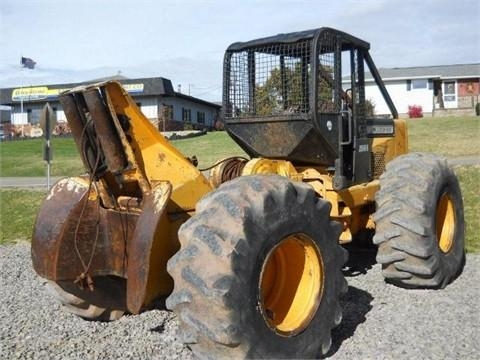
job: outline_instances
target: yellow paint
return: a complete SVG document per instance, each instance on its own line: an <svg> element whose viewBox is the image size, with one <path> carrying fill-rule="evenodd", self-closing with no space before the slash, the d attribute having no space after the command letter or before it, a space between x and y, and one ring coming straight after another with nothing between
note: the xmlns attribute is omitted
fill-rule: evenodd
<svg viewBox="0 0 480 360"><path fill-rule="evenodd" d="M131 127L128 133L130 140L121 139L132 167L127 176L141 185L143 180L147 187L157 181L168 181L172 186L172 193L167 206L167 211L162 217L159 225L154 234L155 238L150 259L150 270L145 303L149 302L158 295L167 295L173 290L173 281L166 271L166 264L169 258L179 249L178 232L179 226L190 217L189 212L194 211L196 204L201 197L212 190L208 181L181 153L168 142L143 114L125 90L117 82L111 82L106 85L107 93L115 114L126 115L130 120Z"/></svg>
<svg viewBox="0 0 480 360"><path fill-rule="evenodd" d="M394 119L395 133L394 137L382 137L374 138L372 144L372 151L375 153L379 153L384 154L385 163L387 163L395 158L400 155L404 154L408 152L408 137L406 121L402 119Z"/></svg>
<svg viewBox="0 0 480 360"><path fill-rule="evenodd" d="M322 257L320 252L311 238L304 234L297 233L287 237L269 252L262 267L260 286L260 304L264 320L271 329L284 336L293 336L304 330L309 324L318 308L322 297L324 284L324 266Z"/></svg>
<svg viewBox="0 0 480 360"><path fill-rule="evenodd" d="M436 232L438 241L438 245L440 249L443 253L447 253L451 251L454 243L455 225L455 210L453 202L449 194L445 192L441 197L438 203L436 211Z"/></svg>
<svg viewBox="0 0 480 360"><path fill-rule="evenodd" d="M295 168L289 161L281 160L274 160L262 158L256 158L249 161L245 166L242 171L242 176L248 175L259 174L276 174L290 178L293 180L301 180L302 178L297 172Z"/></svg>
<svg viewBox="0 0 480 360"><path fill-rule="evenodd" d="M26 87L16 88L12 90L12 101L18 101L22 100L26 101L35 100L41 100L49 98L57 98L60 93L71 90L70 88L49 88L46 86L38 86L36 87ZM124 84L123 88L128 92L136 93L144 91L144 83L135 83L133 84Z"/></svg>
<svg viewBox="0 0 480 360"><path fill-rule="evenodd" d="M310 185L318 195L320 197L330 202L331 206L330 215L332 219L341 223L343 227L343 231L340 236L340 243L352 242L353 235L364 229L374 229L375 225L371 218L371 214L374 210L373 205L375 198L375 194L379 187L379 183L377 179L367 183L350 187L341 191L337 191L333 189L333 178L325 169L319 168L301 168L295 169L291 164L286 161L271 160L265 159L255 159L247 163L260 164L263 166L251 166L245 167L251 171L262 171L259 173L276 173L290 178L295 181L302 181ZM370 212L365 212L365 207L369 208ZM274 172L281 168L283 172Z"/></svg>
<svg viewBox="0 0 480 360"><path fill-rule="evenodd" d="M380 186L378 180L374 180L365 184L355 185L350 187L346 189L339 191L339 195L348 207L352 208L367 204L369 202L375 202L375 195L378 190Z"/></svg>
<svg viewBox="0 0 480 360"><path fill-rule="evenodd" d="M21 99L26 100L34 100L43 99L47 98L48 94L48 87L43 86L41 87L27 87L14 89L12 92L12 101L20 101Z"/></svg>
<svg viewBox="0 0 480 360"><path fill-rule="evenodd" d="M125 153L128 165L126 169L119 174L106 173L101 180L95 183L106 207L117 208L118 200L122 197L128 197L144 199L146 193L154 191L155 204L152 213L161 213L158 225L152 232L153 242L149 258L144 260L149 262L144 267L148 274L148 280L144 300L144 305L160 295L167 295L172 291L173 281L166 271L166 264L169 258L179 249L178 234L178 229L191 215L201 197L212 190L208 181L184 156L168 142L143 114L125 89L117 82L108 82L74 89L71 92L79 92L93 88L101 88L105 96L105 101ZM122 129L120 118L124 116L129 118L129 128ZM170 193L163 191L162 184L168 185L172 189L170 196L164 194Z"/></svg>
<svg viewBox="0 0 480 360"><path fill-rule="evenodd" d="M132 153L139 168L137 174L132 174L133 178L139 178L144 175L149 182L156 181L169 181L173 188L171 200L175 207L187 211L195 209L195 205L201 197L212 189L206 178L174 147L168 142L143 114L125 90L117 82L109 82L106 87L116 113L125 115L130 118L131 128L130 132Z"/></svg>
<svg viewBox="0 0 480 360"><path fill-rule="evenodd" d="M166 264L168 260L179 248L177 237L171 238L170 230L171 224L166 213L164 213L161 218L158 227L153 235L155 236L152 245L146 294L144 301L147 305L149 303L160 294L169 294L173 289L173 280L166 271Z"/></svg>
<svg viewBox="0 0 480 360"><path fill-rule="evenodd" d="M263 174L276 174L287 177L294 181L302 181L310 185L318 195L320 197L330 202L331 206L330 215L332 219L341 223L343 227L343 231L340 236L340 242L343 243L351 242L354 234L368 227L370 230L374 225L370 218L371 213L365 213L360 209L364 206L372 205L375 199L375 194L379 187L379 182L376 180L363 184L350 187L339 192L333 189L333 180L332 175L322 168L300 168L296 169L290 162L283 160L273 160L260 158L250 160L243 169L242 175Z"/></svg>
<svg viewBox="0 0 480 360"><path fill-rule="evenodd" d="M130 166L120 175L125 183L120 189L113 174L107 174L102 181L104 185L123 195L136 197L149 190L156 181L168 181L172 187L172 193L159 225L154 234L155 238L150 267L159 271L150 274L146 301L160 294L168 294L174 285L165 270L167 260L179 249L177 234L179 227L193 214L197 203L204 195L212 191L212 186L202 174L174 147L166 140L143 114L122 86L115 81L93 86L104 86L111 114ZM283 240L268 256L262 272L261 289L263 314L269 326L279 333L290 336L303 330L308 324L316 310L323 288L323 261L321 255L312 240L304 234L295 234ZM332 204L330 217L345 226L339 240L348 243L354 234L362 229L374 227L371 217L371 208L380 183L376 180L337 192L333 189L332 174L322 167L296 168L289 161L258 158L248 161L242 172L242 176L257 174L276 174L309 184L320 197ZM382 152L387 162L408 150L406 123L401 120L395 120L395 136L391 138L375 138L372 145L374 150ZM130 127L126 133L122 130L118 116L128 116ZM440 247L449 248L440 236Z"/></svg>

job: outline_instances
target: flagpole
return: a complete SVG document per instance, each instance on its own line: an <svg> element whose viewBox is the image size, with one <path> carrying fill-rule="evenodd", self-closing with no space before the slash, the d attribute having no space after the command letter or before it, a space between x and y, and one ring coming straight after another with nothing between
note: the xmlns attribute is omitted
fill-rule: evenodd
<svg viewBox="0 0 480 360"><path fill-rule="evenodd" d="M44 152L44 158L47 163L47 191L51 190L50 189L51 177L51 140L50 142L51 134L51 121L52 111L48 102L47 102L42 112L42 115L40 121L43 126L44 134L46 141ZM29 58L24 58L22 55L21 59L21 63L24 69L26 67L33 70L35 68L36 62ZM22 82L20 94L21 116L21 122L23 123L23 114L24 110L23 101L23 86L24 80L22 76ZM31 89L31 85L29 91L28 101L30 101ZM22 126L22 136L23 134L23 125ZM23 68L22 70L22 74L23 76ZM27 121L28 124L28 118Z"/></svg>
<svg viewBox="0 0 480 360"><path fill-rule="evenodd" d="M24 78L24 67L22 67L21 72L22 73L21 80L20 99L20 124L23 124L23 110L24 106L23 101L23 96ZM22 136L23 134L23 126L22 128Z"/></svg>

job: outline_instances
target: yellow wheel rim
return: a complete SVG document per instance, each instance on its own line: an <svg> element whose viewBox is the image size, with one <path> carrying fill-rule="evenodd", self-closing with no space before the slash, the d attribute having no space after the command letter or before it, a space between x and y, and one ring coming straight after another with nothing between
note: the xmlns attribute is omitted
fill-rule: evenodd
<svg viewBox="0 0 480 360"><path fill-rule="evenodd" d="M455 211L453 202L449 194L447 192L441 196L437 206L436 217L436 231L439 247L442 252L447 253L451 250L454 242L455 224Z"/></svg>
<svg viewBox="0 0 480 360"><path fill-rule="evenodd" d="M260 286L260 298L262 314L268 326L277 333L286 336L292 336L298 334L308 326L319 306L323 291L324 277L324 268L321 254L312 239L304 234L294 234L285 238L269 252L262 268Z"/></svg>

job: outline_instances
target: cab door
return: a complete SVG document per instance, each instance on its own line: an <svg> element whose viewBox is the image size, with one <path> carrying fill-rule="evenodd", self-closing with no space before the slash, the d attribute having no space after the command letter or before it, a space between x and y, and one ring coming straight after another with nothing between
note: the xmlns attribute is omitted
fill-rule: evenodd
<svg viewBox="0 0 480 360"><path fill-rule="evenodd" d="M370 142L367 136L367 129L365 109L365 97L364 50L338 35L326 32L319 39L317 47L316 71L317 75L316 94L316 123L320 133L336 151L336 157L332 170L334 170L334 188L338 190L371 180L371 167ZM341 79L349 79L346 83Z"/></svg>

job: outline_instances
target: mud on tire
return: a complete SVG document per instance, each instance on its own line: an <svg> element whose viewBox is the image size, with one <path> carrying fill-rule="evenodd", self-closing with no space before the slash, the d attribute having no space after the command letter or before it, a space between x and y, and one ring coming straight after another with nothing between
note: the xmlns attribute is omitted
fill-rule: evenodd
<svg viewBox="0 0 480 360"><path fill-rule="evenodd" d="M280 176L246 176L230 181L198 202L196 215L182 226L179 233L181 248L168 262L167 269L174 279L174 292L167 298L166 305L177 314L180 321L180 332L184 342L201 358L310 358L327 352L331 344L331 329L340 323L342 315L338 296L348 288L340 269L348 257L346 251L337 244L341 226L329 220L330 204L317 198L309 185L294 183ZM306 290L303 295L299 294L297 287ZM298 309L290 312L293 303Z"/></svg>
<svg viewBox="0 0 480 360"><path fill-rule="evenodd" d="M373 217L376 224L376 233L373 240L378 245L377 262L382 264L382 273L387 281L401 287L410 288L443 288L461 273L465 261L463 204L458 180L444 158L432 154L412 153L397 158L388 164L386 171L380 178L380 189L376 196L377 210Z"/></svg>

